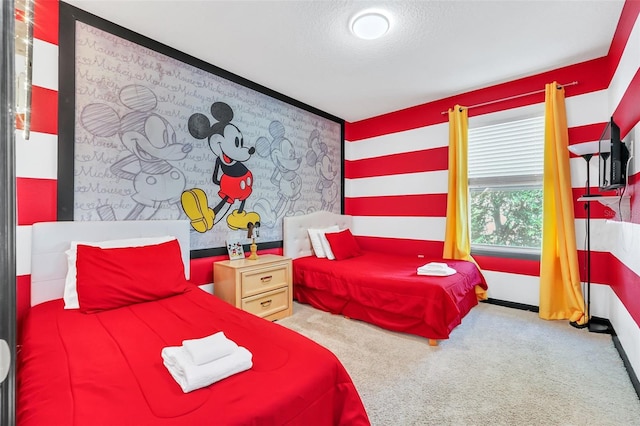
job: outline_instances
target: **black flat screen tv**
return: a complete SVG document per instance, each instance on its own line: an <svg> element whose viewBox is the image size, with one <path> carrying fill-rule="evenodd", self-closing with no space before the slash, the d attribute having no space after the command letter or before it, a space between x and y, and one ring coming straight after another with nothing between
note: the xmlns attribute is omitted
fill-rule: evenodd
<svg viewBox="0 0 640 426"><path fill-rule="evenodd" d="M620 138L620 130L612 118L605 127L599 141L599 187L601 191L611 190L625 186L626 182L627 163L629 152L625 144Z"/></svg>

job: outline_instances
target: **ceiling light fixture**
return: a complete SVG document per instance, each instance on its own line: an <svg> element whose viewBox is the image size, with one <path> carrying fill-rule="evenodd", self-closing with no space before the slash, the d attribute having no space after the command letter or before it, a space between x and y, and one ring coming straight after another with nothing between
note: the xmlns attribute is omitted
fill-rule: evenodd
<svg viewBox="0 0 640 426"><path fill-rule="evenodd" d="M365 11L354 17L351 23L351 29L354 34L361 39L370 40L376 39L384 35L390 29L390 21L382 12Z"/></svg>

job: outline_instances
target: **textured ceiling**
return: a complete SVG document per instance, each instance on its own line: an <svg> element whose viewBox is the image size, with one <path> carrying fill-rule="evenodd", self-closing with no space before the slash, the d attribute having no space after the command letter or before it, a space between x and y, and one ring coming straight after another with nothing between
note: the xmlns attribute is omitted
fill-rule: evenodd
<svg viewBox="0 0 640 426"><path fill-rule="evenodd" d="M606 55L625 0L543 0L359 1L305 1L79 0L69 0L68 3L253 81L351 122ZM348 26L350 18L359 11L368 8L386 9L391 17L392 27L385 37L376 41L359 40L350 33Z"/></svg>

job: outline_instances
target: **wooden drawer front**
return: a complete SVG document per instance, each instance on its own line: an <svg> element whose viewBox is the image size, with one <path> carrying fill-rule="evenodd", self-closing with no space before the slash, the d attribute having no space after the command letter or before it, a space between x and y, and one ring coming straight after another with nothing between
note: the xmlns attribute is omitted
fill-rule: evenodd
<svg viewBox="0 0 640 426"><path fill-rule="evenodd" d="M288 269L286 265L278 265L261 269L260 269L241 272L241 297L246 297L258 294L287 285L287 271Z"/></svg>
<svg viewBox="0 0 640 426"><path fill-rule="evenodd" d="M288 287L284 287L269 292L250 297L244 298L242 301L242 309L246 311L254 314L260 317L265 317L289 308L289 291Z"/></svg>

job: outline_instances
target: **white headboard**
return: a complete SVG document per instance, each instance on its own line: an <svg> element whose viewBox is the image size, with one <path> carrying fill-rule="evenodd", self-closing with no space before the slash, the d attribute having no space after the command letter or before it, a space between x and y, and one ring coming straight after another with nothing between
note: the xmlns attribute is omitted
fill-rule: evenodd
<svg viewBox="0 0 640 426"><path fill-rule="evenodd" d="M67 271L67 258L64 252L69 249L71 241L81 241L85 242L110 240L128 238L174 235L180 243L186 278L190 277L190 228L189 221L183 220L141 220L139 221L63 221L34 223L32 228L31 267L31 306L51 300L63 298L65 279Z"/></svg>
<svg viewBox="0 0 640 426"><path fill-rule="evenodd" d="M333 225L338 225L341 230L348 228L352 229L352 216L338 214L326 211L319 211L308 214L296 216L285 216L283 220L283 252L284 256L294 259L300 257L313 255L312 247L307 230L310 228L324 228Z"/></svg>

